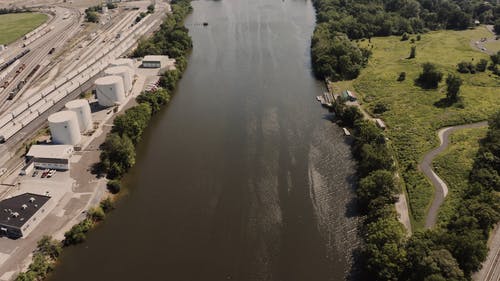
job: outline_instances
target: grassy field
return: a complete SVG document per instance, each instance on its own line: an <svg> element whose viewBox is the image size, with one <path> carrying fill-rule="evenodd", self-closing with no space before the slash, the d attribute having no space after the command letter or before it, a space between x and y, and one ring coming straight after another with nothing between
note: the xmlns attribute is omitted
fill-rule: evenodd
<svg viewBox="0 0 500 281"><path fill-rule="evenodd" d="M18 13L14 14L8 14L0 15L0 44L10 44L16 40L45 22L48 18L46 15L37 13Z"/></svg>
<svg viewBox="0 0 500 281"><path fill-rule="evenodd" d="M471 48L470 43L482 37L491 37L491 33L483 27L479 27L474 30L458 31L440 31L423 34L421 40L414 42L417 50L415 59L407 59L412 45L411 41L400 41L400 37L372 38L370 43L367 39L359 44L371 49L373 54L367 67L356 80L350 82L360 98L364 108L370 111L377 102L384 102L390 106L390 110L381 115L388 127L387 135L390 139L399 164L400 171L405 182L405 187L409 197L410 211L415 229L422 226L433 195L433 188L424 176L416 168L425 152L438 145L437 130L445 126L468 123L484 120L495 111L500 109L499 97L500 77L492 75L490 71L474 74L459 74L456 70L456 65L461 61L478 61L482 58L490 60L488 56ZM462 106L455 105L447 107L438 105L445 98L446 86L443 80L437 90L424 90L414 84L424 62L433 62L444 74L444 79L448 73L460 75L464 82L461 88ZM406 80L398 83L397 79L400 72L406 72Z"/></svg>
<svg viewBox="0 0 500 281"><path fill-rule="evenodd" d="M440 209L438 217L438 223L446 223L454 213L456 208L460 203L461 194L468 184L468 177L473 165L474 158L479 148L479 141L485 137L488 129L488 127L482 128L466 129L455 132L451 135L450 142L450 146L440 155L434 160L433 165L436 172L448 185L449 193L443 205Z"/></svg>

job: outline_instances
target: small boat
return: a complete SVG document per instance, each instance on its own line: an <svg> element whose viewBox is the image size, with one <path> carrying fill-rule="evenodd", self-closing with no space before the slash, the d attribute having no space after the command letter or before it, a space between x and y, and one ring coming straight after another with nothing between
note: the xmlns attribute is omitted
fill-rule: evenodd
<svg viewBox="0 0 500 281"><path fill-rule="evenodd" d="M203 26L208 26L208 22L203 22Z"/></svg>
<svg viewBox="0 0 500 281"><path fill-rule="evenodd" d="M351 136L351 134L347 128L343 127L344 135L347 136Z"/></svg>

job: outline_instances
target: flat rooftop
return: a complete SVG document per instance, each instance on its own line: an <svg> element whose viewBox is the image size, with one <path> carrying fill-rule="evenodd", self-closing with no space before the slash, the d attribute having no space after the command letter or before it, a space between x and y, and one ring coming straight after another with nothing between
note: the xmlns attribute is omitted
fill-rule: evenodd
<svg viewBox="0 0 500 281"><path fill-rule="evenodd" d="M48 196L40 195L32 193L26 193L16 196L0 201L0 225L21 228L43 205L51 198Z"/></svg>
<svg viewBox="0 0 500 281"><path fill-rule="evenodd" d="M69 159L73 152L74 151L73 146L69 145L33 145L25 156L30 157L38 158L55 159Z"/></svg>

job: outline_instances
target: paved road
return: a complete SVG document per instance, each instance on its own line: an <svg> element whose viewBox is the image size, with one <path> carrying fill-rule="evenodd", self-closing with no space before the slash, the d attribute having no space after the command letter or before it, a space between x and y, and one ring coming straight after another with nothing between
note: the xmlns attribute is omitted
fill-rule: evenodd
<svg viewBox="0 0 500 281"><path fill-rule="evenodd" d="M419 165L419 168L431 182L435 189L434 199L428 212L425 224L425 228L431 228L435 225L439 208L442 204L448 192L448 188L446 184L432 169L432 162L434 158L446 149L449 144L449 137L454 131L469 128L477 128L487 126L487 121L477 123L448 127L444 128L438 131L438 135L440 140L440 146L427 153L422 161Z"/></svg>

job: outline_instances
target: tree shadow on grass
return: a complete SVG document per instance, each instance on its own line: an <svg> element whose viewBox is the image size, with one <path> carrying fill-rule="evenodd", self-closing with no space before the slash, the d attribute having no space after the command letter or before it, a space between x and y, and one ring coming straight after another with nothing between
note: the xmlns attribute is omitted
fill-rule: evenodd
<svg viewBox="0 0 500 281"><path fill-rule="evenodd" d="M435 106L439 108L446 108L451 107L464 108L464 104L463 104L462 100L459 99L455 101L453 100L451 100L445 97L434 103L434 107Z"/></svg>

